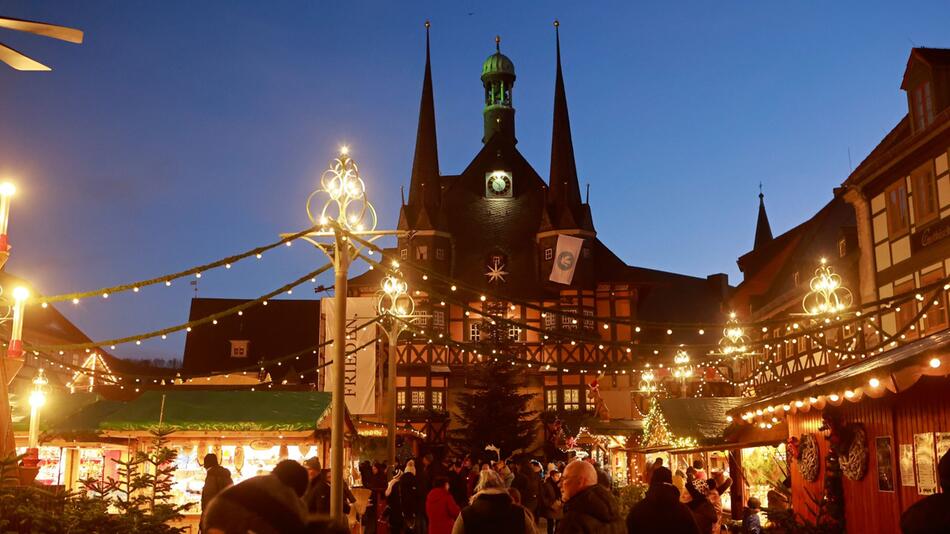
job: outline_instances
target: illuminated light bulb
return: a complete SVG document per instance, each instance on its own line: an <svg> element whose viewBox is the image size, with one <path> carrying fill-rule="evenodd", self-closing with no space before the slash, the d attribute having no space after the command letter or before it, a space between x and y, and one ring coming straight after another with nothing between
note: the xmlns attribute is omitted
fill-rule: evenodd
<svg viewBox="0 0 950 534"><path fill-rule="evenodd" d="M16 191L16 187L12 183L8 182L3 182L0 186L0 195L6 196L10 196L14 195Z"/></svg>
<svg viewBox="0 0 950 534"><path fill-rule="evenodd" d="M136 340L136 345L141 345L141 341L140 340Z"/></svg>
<svg viewBox="0 0 950 534"><path fill-rule="evenodd" d="M48 303L44 302L41 305L42 308L46 308L48 307Z"/></svg>
<svg viewBox="0 0 950 534"><path fill-rule="evenodd" d="M831 394L829 397L829 399L833 402L837 402L840 398L837 394Z"/></svg>
<svg viewBox="0 0 950 534"><path fill-rule="evenodd" d="M704 329L699 329L699 335L704 335Z"/></svg>
<svg viewBox="0 0 950 534"><path fill-rule="evenodd" d="M642 329L638 326L636 327L635 328L635 332L639 333L641 330Z"/></svg>
<svg viewBox="0 0 950 534"><path fill-rule="evenodd" d="M804 405L803 401L799 400L795 401L795 406L798 408L802 408Z"/></svg>
<svg viewBox="0 0 950 534"><path fill-rule="evenodd" d="M106 299L109 297L109 294L107 293L103 293L102 296L105 300Z"/></svg>
<svg viewBox="0 0 950 534"><path fill-rule="evenodd" d="M604 330L608 330L609 329L609 325L608 324L604 324L603 327Z"/></svg>
<svg viewBox="0 0 950 534"><path fill-rule="evenodd" d="M874 377L873 377L869 380L869 384L872 388L876 388L880 386L880 382L878 378Z"/></svg>
<svg viewBox="0 0 950 534"><path fill-rule="evenodd" d="M167 340L167 335L163 334L161 337L161 339L165 340L166 338Z"/></svg>
<svg viewBox="0 0 950 534"><path fill-rule="evenodd" d="M845 398L851 399L854 395L854 392L851 390L846 390L844 393Z"/></svg>
<svg viewBox="0 0 950 534"><path fill-rule="evenodd" d="M214 319L212 322L212 324L217 325L218 323L217 319Z"/></svg>
<svg viewBox="0 0 950 534"><path fill-rule="evenodd" d="M726 417L726 421L731 423L733 421L733 417L731 415L727 415Z"/></svg>
<svg viewBox="0 0 950 534"><path fill-rule="evenodd" d="M263 258L262 257L262 254L258 253L257 255L256 253L256 258L259 259Z"/></svg>
<svg viewBox="0 0 950 534"><path fill-rule="evenodd" d="M486 300L486 296L482 295L481 297L480 295L480 301L485 302Z"/></svg>
<svg viewBox="0 0 950 534"><path fill-rule="evenodd" d="M673 333L671 329L667 329L666 333L668 334L666 335L671 335Z"/></svg>
<svg viewBox="0 0 950 534"><path fill-rule="evenodd" d="M935 369L940 367L941 363L941 359L934 357L936 358L932 358L929 362L930 367Z"/></svg>
<svg viewBox="0 0 950 534"><path fill-rule="evenodd" d="M172 282L170 280L165 282L166 287L168 287L172 285Z"/></svg>
<svg viewBox="0 0 950 534"><path fill-rule="evenodd" d="M791 407L789 404L785 404L784 406L783 404L783 410L786 412L790 411Z"/></svg>

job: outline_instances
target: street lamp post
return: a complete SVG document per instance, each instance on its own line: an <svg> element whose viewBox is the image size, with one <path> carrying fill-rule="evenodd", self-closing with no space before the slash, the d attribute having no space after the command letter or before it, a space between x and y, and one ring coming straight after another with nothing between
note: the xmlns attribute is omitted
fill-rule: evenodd
<svg viewBox="0 0 950 534"><path fill-rule="evenodd" d="M408 329L414 319L425 316L415 314L415 302L409 294L407 283L402 279L393 275L388 275L383 280L381 289L378 293L378 314L385 318L388 324L383 324L382 330L387 336L388 344L386 394L384 398L383 410L387 428L387 475L391 475L395 467L396 453L397 402L396 397L397 353L399 335ZM394 267L399 266L394 261Z"/></svg>
<svg viewBox="0 0 950 534"><path fill-rule="evenodd" d="M44 371L41 367L32 381L34 387L29 398L29 402L31 409L28 447L32 450L37 450L39 442L39 430L40 410L46 402L46 386L49 384Z"/></svg>
<svg viewBox="0 0 950 534"><path fill-rule="evenodd" d="M316 229L302 237L331 258L335 272L333 341L333 373L329 378L332 385L332 415L330 464L331 476L331 517L343 519L343 458L345 409L344 392L346 345L346 314L347 280L349 265L359 254L363 247L349 239L348 234L361 237L371 242L384 235L398 235L395 231L376 231L377 218L375 210L367 198L365 184L360 176L358 166L349 155L348 148L344 146L320 178L320 187L309 195L306 205L307 215Z"/></svg>

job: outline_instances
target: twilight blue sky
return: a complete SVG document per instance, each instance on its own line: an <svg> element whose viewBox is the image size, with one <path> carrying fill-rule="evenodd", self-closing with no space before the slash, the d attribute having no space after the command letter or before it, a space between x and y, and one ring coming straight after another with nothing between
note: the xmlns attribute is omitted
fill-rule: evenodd
<svg viewBox="0 0 950 534"><path fill-rule="evenodd" d="M61 23L86 30L81 47L0 29L1 41L55 67L52 73L19 73L0 66L0 174L15 179L20 191L13 209L9 271L29 278L45 293L85 290L174 271L249 248L306 225L303 201L341 142L351 144L384 225L395 225L400 186L408 184L423 68L425 18L432 19L432 59L442 172L459 173L480 147L482 94L478 75L498 33L519 74L514 93L520 150L544 178L548 173L554 69L553 18L561 20L562 54L579 174L591 187L590 199L600 237L630 264L698 275L727 271L733 284L740 280L734 259L751 247L760 180L775 233L786 231L819 209L849 172L848 150L855 166L907 110L899 82L911 46L950 47L948 2L685 2L636 5L631 2L465 2L0 1L0 15ZM95 339L132 334L187 320L191 287L183 283L62 309ZM248 265L204 275L201 296L254 297L313 268L323 258L300 246L278 251ZM117 350L117 354L180 355L182 336ZM310 297L310 287L294 293Z"/></svg>

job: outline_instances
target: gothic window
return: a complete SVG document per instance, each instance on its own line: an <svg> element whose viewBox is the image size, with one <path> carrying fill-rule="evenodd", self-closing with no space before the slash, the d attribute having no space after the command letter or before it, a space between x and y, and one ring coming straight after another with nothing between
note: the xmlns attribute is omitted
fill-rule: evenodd
<svg viewBox="0 0 950 534"><path fill-rule="evenodd" d="M415 256L416 260L423 260L423 261L428 259L428 255L427 246L421 245L416 247L416 254Z"/></svg>

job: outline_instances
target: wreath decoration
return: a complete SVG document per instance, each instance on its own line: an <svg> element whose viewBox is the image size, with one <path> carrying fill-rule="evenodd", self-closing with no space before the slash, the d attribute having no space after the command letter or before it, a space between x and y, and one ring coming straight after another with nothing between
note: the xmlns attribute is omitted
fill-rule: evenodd
<svg viewBox="0 0 950 534"><path fill-rule="evenodd" d="M805 480L811 482L817 480L818 476L820 455L816 438L813 434L804 434L799 441L797 459L800 472Z"/></svg>
<svg viewBox="0 0 950 534"><path fill-rule="evenodd" d="M850 425L851 440L840 456L839 461L844 476L851 480L859 481L865 476L867 470L868 449L866 432L863 425Z"/></svg>

